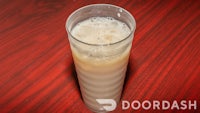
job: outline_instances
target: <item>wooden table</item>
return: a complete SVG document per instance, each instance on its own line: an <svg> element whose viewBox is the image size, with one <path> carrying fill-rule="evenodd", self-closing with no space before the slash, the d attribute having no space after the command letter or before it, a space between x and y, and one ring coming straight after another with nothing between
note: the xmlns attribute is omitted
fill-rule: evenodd
<svg viewBox="0 0 200 113"><path fill-rule="evenodd" d="M90 113L82 101L75 72L65 26L66 19L76 9L89 4L96 3L108 3L120 6L126 9L132 13L136 19L137 27L133 43L128 70L123 93L122 100L132 101L137 100L142 101L147 100L151 101L156 100L166 100L171 102L176 99L179 103L182 100L197 100L197 110L164 110L168 113L200 113L200 0L159 0L155 1L151 0L147 1L143 0L95 0L97 1L89 0L85 1L79 0L18 0L1 0L0 3L0 113L74 113ZM126 110L122 110L121 102L113 113L128 113L132 112L137 113L149 112L162 113L162 110L143 110L145 109L134 110L130 108Z"/></svg>

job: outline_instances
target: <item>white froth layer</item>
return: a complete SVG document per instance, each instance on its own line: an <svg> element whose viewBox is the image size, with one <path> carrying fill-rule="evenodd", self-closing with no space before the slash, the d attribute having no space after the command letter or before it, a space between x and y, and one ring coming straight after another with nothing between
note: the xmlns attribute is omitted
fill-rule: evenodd
<svg viewBox="0 0 200 113"><path fill-rule="evenodd" d="M131 31L130 30L128 26L124 23L113 18L109 17L93 17L88 19L87 19L77 24L72 30L72 35L79 40L86 43L93 44L108 44L117 42L124 39L125 38L129 35Z"/></svg>

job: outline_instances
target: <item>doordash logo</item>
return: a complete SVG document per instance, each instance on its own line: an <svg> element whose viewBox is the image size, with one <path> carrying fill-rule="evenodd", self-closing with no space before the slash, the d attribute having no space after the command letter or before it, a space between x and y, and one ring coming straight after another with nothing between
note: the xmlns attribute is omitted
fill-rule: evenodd
<svg viewBox="0 0 200 113"><path fill-rule="evenodd" d="M175 100L171 101L163 100L162 101L156 100L150 100L152 101L146 100L142 101L136 100L132 100L134 101L130 102L126 100L122 100L122 107L121 105L122 110L126 110L130 108L134 109L132 110L137 110L141 108L141 109L148 110L179 110L197 110L197 100L183 100L179 101ZM97 102L102 105L103 109L107 111L112 111L116 109L117 105L116 101L113 99L96 99Z"/></svg>

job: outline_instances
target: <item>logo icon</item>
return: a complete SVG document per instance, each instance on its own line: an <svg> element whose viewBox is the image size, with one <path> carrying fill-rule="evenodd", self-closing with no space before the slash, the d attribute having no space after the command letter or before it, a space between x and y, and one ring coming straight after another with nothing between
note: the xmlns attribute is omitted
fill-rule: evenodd
<svg viewBox="0 0 200 113"><path fill-rule="evenodd" d="M113 99L96 99L96 101L100 104L102 104L104 109L107 111L112 111L116 109L117 105L115 100Z"/></svg>

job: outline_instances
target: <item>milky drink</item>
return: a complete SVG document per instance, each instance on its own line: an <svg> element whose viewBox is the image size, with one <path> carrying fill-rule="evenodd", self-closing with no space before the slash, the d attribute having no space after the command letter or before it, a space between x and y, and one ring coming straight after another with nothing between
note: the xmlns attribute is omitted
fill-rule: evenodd
<svg viewBox="0 0 200 113"><path fill-rule="evenodd" d="M92 17L87 19L80 22L73 27L71 31L71 35L75 38L70 38L70 43L77 74L80 87L83 99L86 105L91 109L97 111L103 110L102 105L97 103L96 99L114 99L117 103L120 99L122 90L126 71L128 62L129 56L132 40L132 36L130 28L124 23L111 17Z"/></svg>

